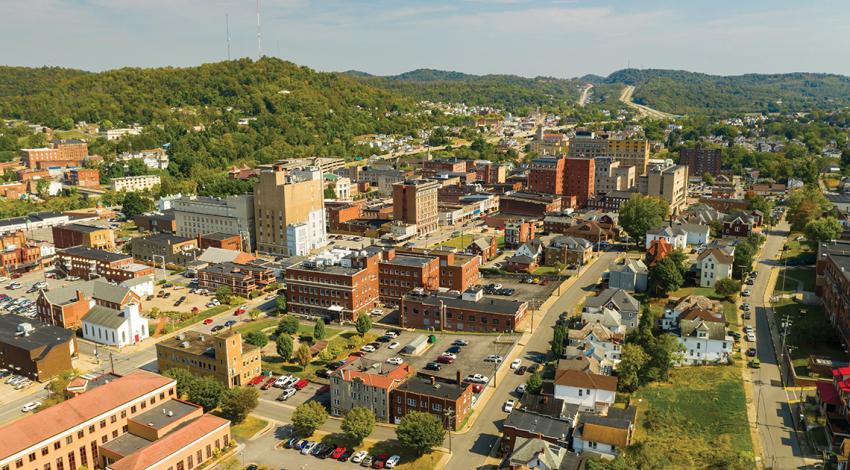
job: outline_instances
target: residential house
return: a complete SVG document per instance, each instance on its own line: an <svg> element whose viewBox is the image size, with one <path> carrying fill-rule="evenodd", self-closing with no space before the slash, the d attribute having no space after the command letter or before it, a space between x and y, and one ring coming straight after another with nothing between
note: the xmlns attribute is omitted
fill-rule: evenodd
<svg viewBox="0 0 850 470"><path fill-rule="evenodd" d="M565 403L578 405L581 411L595 411L601 413L606 413L615 401L618 379L609 375L605 375L594 373L588 370L563 369L559 367L555 372L554 385L554 396L565 401Z"/></svg>
<svg viewBox="0 0 850 470"><path fill-rule="evenodd" d="M714 287L717 280L731 278L734 261L734 246L726 246L724 247L715 247L704 250L698 257L698 264L700 271L700 287Z"/></svg>
<svg viewBox="0 0 850 470"><path fill-rule="evenodd" d="M578 470L584 467L583 458L564 447L556 445L535 437L529 438L517 437L514 444L514 451L507 457L506 462L501 468L508 470Z"/></svg>
<svg viewBox="0 0 850 470"><path fill-rule="evenodd" d="M624 409L611 407L605 415L583 413L579 415L579 419L572 436L572 447L577 454L595 454L605 458L614 458L626 447L631 443L636 419L636 407L629 407Z"/></svg>
<svg viewBox="0 0 850 470"><path fill-rule="evenodd" d="M638 327L640 306L639 302L625 290L620 288L609 288L604 290L597 295L586 298L582 316L583 323L587 324L594 323L600 323L617 333L627 333Z"/></svg>
<svg viewBox="0 0 850 470"><path fill-rule="evenodd" d="M646 251L646 263L650 268L663 259L674 250L672 246L665 238L660 238L652 241Z"/></svg>
<svg viewBox="0 0 850 470"><path fill-rule="evenodd" d="M505 259L506 265L506 270L512 272L523 272L530 273L537 269L538 265L538 259L523 255L516 255Z"/></svg>
<svg viewBox="0 0 850 470"><path fill-rule="evenodd" d="M488 261L496 257L498 253L498 241L496 237L482 237L474 240L465 250L470 253L481 256L484 262Z"/></svg>
<svg viewBox="0 0 850 470"><path fill-rule="evenodd" d="M625 339L625 333L615 333L601 323L586 323L581 329L568 331L568 335L569 345L583 351L585 356L592 356L597 359L605 372L610 373L620 361L620 357L621 349Z"/></svg>
<svg viewBox="0 0 850 470"><path fill-rule="evenodd" d="M597 221L581 221L564 231L564 235L574 237L585 239L595 244L597 243L606 242L615 238L615 233L611 228L607 228Z"/></svg>
<svg viewBox="0 0 850 470"><path fill-rule="evenodd" d="M538 259L543 255L543 250L544 246L540 240L531 240L531 241L524 243L517 248L516 252L516 256L526 256L531 258Z"/></svg>
<svg viewBox="0 0 850 470"><path fill-rule="evenodd" d="M585 239L563 236L559 236L550 240L549 245L545 248L544 255L544 264L548 266L554 266L559 264L566 265L580 266L588 263L592 256L593 251L593 247L591 243Z"/></svg>
<svg viewBox="0 0 850 470"><path fill-rule="evenodd" d="M739 213L736 215L729 216L723 223L723 228L722 232L724 236L747 237L753 233L753 229L758 226L756 221L756 217L743 213Z"/></svg>
<svg viewBox="0 0 850 470"><path fill-rule="evenodd" d="M628 258L622 263L616 263L609 266L608 279L608 283L609 287L634 292L643 292L647 290L648 284L648 269L643 261Z"/></svg>
<svg viewBox="0 0 850 470"><path fill-rule="evenodd" d="M679 341L685 350L680 364L689 365L696 365L728 362L733 350L734 340L727 332L725 319L722 311L691 308L679 316Z"/></svg>
<svg viewBox="0 0 850 470"><path fill-rule="evenodd" d="M712 311L717 311L721 308L718 303L704 296L698 295L690 295L683 298L674 298L669 301L660 320L661 329L665 331L669 331L678 327L678 318L692 309Z"/></svg>
<svg viewBox="0 0 850 470"><path fill-rule="evenodd" d="M503 436L500 442L500 450L503 455L508 455L517 450L523 439L539 439L545 442L565 448L569 446L570 433L576 421L579 412L577 405L568 403L549 394L543 393L539 395L525 394L504 422L502 429Z"/></svg>
<svg viewBox="0 0 850 470"><path fill-rule="evenodd" d="M645 243L645 248L648 249L652 241L659 239L664 239L675 249L685 249L687 245L688 234L685 230L678 226L666 225L657 229L646 232Z"/></svg>

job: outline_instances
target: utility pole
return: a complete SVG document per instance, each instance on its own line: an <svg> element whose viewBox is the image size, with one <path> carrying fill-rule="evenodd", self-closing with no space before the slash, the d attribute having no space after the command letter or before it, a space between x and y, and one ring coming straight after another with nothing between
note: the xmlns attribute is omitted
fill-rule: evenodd
<svg viewBox="0 0 850 470"><path fill-rule="evenodd" d="M452 428L451 423L454 416L454 410L451 408L447 408L444 413L444 416L446 420L446 427L448 431L449 441L449 453L452 454L452 432L451 434Z"/></svg>

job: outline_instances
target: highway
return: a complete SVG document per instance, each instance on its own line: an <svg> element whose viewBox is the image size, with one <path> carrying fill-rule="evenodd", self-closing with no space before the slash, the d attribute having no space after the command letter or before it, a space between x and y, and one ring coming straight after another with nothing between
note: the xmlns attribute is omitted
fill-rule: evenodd
<svg viewBox="0 0 850 470"><path fill-rule="evenodd" d="M499 382L495 392L487 403L483 403L478 406L485 406L473 425L467 432L454 434L452 440L453 454L447 468L468 469L480 468L485 465L485 461L501 435L501 426L507 415L502 409L504 402L508 399L517 399L514 389L527 380L528 375L517 375L509 373ZM572 313L574 308L590 293L608 267L620 254L619 252L603 252L600 258L580 275L574 284L568 288L545 314L526 344L519 343L522 353L517 357L522 358L524 363L529 364L528 355L534 353L545 353L549 350L554 325L560 313L566 311Z"/></svg>
<svg viewBox="0 0 850 470"><path fill-rule="evenodd" d="M626 85L624 88L619 98L619 101L637 110L640 115L643 116L658 119L676 119L678 116L672 114L659 111L644 105L638 104L633 102L632 98L635 88L633 85Z"/></svg>
<svg viewBox="0 0 850 470"><path fill-rule="evenodd" d="M593 84L587 83L589 84L584 85L582 89L580 97L577 104L581 107L583 107L586 105L589 98L591 89L593 88Z"/></svg>

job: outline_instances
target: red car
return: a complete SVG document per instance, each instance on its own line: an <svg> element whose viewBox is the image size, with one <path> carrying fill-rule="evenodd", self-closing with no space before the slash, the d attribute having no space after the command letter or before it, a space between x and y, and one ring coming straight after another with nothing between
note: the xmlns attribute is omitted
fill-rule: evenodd
<svg viewBox="0 0 850 470"><path fill-rule="evenodd" d="M209 325L213 323L213 319L209 318L208 318L203 321L204 326L205 325Z"/></svg>
<svg viewBox="0 0 850 470"><path fill-rule="evenodd" d="M13 273L11 276L12 279L18 279L22 277L22 274L20 273Z"/></svg>
<svg viewBox="0 0 850 470"><path fill-rule="evenodd" d="M267 390L271 388L276 380L275 376L270 376L268 379L261 387L262 390Z"/></svg>
<svg viewBox="0 0 850 470"><path fill-rule="evenodd" d="M438 357L437 362L445 364L451 364L455 361L452 357L446 356L442 356Z"/></svg>
<svg viewBox="0 0 850 470"><path fill-rule="evenodd" d="M473 384L472 389L474 393L481 393L483 389L483 386L480 384Z"/></svg>
<svg viewBox="0 0 850 470"><path fill-rule="evenodd" d="M292 386L297 389L300 390L307 386L308 382L306 379L301 379L293 385Z"/></svg>
<svg viewBox="0 0 850 470"><path fill-rule="evenodd" d="M332 459L336 460L340 458L342 454L346 451L346 447L337 447L332 453L330 456Z"/></svg>
<svg viewBox="0 0 850 470"><path fill-rule="evenodd" d="M256 377L249 382L249 385L254 386L259 384L262 383L265 378L265 376L261 375Z"/></svg>
<svg viewBox="0 0 850 470"><path fill-rule="evenodd" d="M238 316L243 314L246 313L246 310L240 307L234 313L234 315Z"/></svg>
<svg viewBox="0 0 850 470"><path fill-rule="evenodd" d="M381 454L377 456L376 456L374 460L373 459L372 468L375 469L382 469L389 458L389 454Z"/></svg>

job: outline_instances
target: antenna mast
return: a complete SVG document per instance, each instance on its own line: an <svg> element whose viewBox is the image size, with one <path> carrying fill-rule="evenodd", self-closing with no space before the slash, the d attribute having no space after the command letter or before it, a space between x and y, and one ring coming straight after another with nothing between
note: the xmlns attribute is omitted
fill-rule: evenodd
<svg viewBox="0 0 850 470"><path fill-rule="evenodd" d="M227 57L228 61L231 60L230 36L229 31L229 14L226 13L226 35L227 53Z"/></svg>
<svg viewBox="0 0 850 470"><path fill-rule="evenodd" d="M257 24L257 32L258 54L258 61L262 57L261 40L261 33L260 10L260 0L256 0Z"/></svg>

